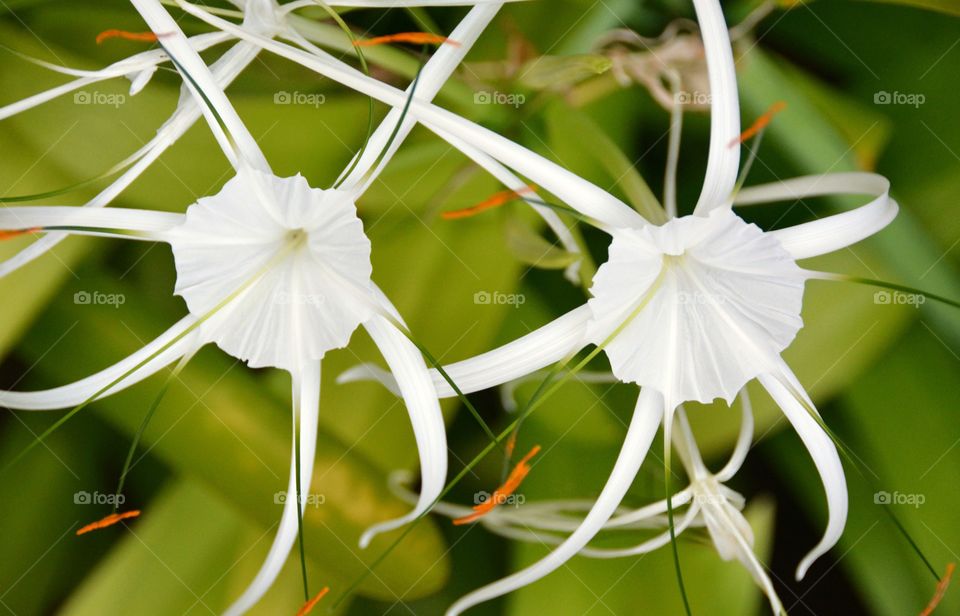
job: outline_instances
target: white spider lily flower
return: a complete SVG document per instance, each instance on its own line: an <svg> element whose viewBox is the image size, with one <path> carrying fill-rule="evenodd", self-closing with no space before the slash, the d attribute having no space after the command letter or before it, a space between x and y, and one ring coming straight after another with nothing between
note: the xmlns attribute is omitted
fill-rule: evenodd
<svg viewBox="0 0 960 616"><path fill-rule="evenodd" d="M674 433L674 444L680 455L691 484L672 495L670 502L677 516L674 530L677 537L692 528L706 529L719 555L726 561L738 559L767 597L773 614L780 616L785 611L766 570L753 551L754 535L742 512L746 503L744 497L725 485L741 468L751 447L754 427L753 413L747 393L740 394L742 416L740 432L730 458L720 471L712 474L703 461L682 407L676 415L681 429ZM509 539L541 545L559 545L583 523L583 515L593 509L593 500L571 500L524 502L518 500L515 505L494 508L478 519L478 523L491 532ZM626 558L647 554L671 543L667 500L661 500L635 509L619 506L601 529L604 533L668 529L636 545L614 548L582 547L576 555L598 559ZM456 520L474 514L474 508L440 501L431 512ZM418 496L407 488L412 478L408 472L396 472L391 478L391 487L397 495L414 503Z"/></svg>
<svg viewBox="0 0 960 616"><path fill-rule="evenodd" d="M592 300L538 330L489 353L445 368L464 393L499 385L568 358L589 343L604 346L617 378L643 387L623 447L608 482L583 524L552 554L523 571L465 597L450 609L451 615L544 577L584 547L615 511L640 466L662 418L686 400L709 402L719 397L729 401L750 380L757 379L775 399L804 442L822 478L830 513L823 539L799 564L796 577L803 578L812 563L836 543L844 526L848 506L844 475L837 450L823 428L813 403L780 356L802 326L800 311L805 280L818 275L800 268L796 261L845 248L883 229L897 215L897 203L889 197L887 180L874 174L849 173L804 177L735 191L739 164L739 109L731 44L719 4L712 0L694 0L707 54L708 75L712 90L710 147L704 184L693 215L672 219L658 228L605 191L523 147L440 108L416 101L410 107L411 116L471 156L480 151L548 190L613 237L609 260L600 266L591 291ZM768 233L736 216L733 206L831 194L864 194L874 198L857 209ZM242 33L198 7L178 0L185 10L287 58L399 107L403 94L328 57L310 56L289 46ZM436 372L433 380L444 397L456 394Z"/></svg>
<svg viewBox="0 0 960 616"><path fill-rule="evenodd" d="M129 94L134 96L144 89L160 66L170 60L161 48L138 53L98 70L84 70L71 68L17 54L29 61L49 69L76 78L68 82L0 107L0 120L8 118L90 85L117 78L127 78L131 83ZM150 140L133 153L100 176L105 178L118 173L122 174L83 205L96 208L108 206L139 177L201 117L201 108L185 88L176 109ZM318 0L302 0L281 5L274 0L231 0L237 11L224 11L239 16L242 20L239 26L260 36L293 40L316 49L297 30L297 24L288 19L291 12L301 8L318 5ZM224 30L191 36L188 40L195 51L204 51L230 41L237 41L209 67L219 87L225 89L252 64L261 50L262 46L240 39ZM505 3L519 0L332 0L323 2L329 7L382 8L461 6L485 5L495 10ZM24 266L53 248L68 235L60 231L46 234L13 256L0 262L0 278ZM579 252L572 236L553 211L543 212L568 251ZM404 131L409 132L413 120L409 120ZM401 138L392 146L398 148Z"/></svg>
<svg viewBox="0 0 960 616"><path fill-rule="evenodd" d="M297 451L293 451L289 493L308 493L316 439L321 361L326 351L346 346L353 332L362 324L379 348L406 402L419 452L423 492L411 513L368 529L360 541L365 547L376 534L402 526L423 514L442 491L447 469L445 429L437 395L421 353L407 337L401 316L371 279L370 245L354 206L371 176L375 176L412 126L405 124L397 131L401 116L392 112L374 133L365 155L337 187L325 190L310 187L303 177L277 178L210 71L158 0L134 0L134 4L160 39L238 173L216 195L200 199L181 214L125 209L121 210L54 206L0 208L0 230L48 229L77 234L166 242L171 245L177 272L176 293L184 297L190 314L142 349L105 370L74 383L46 391L30 392L0 391L0 405L13 409L50 410L80 405L127 388L210 341L253 367L277 367L292 373L295 409L300 421L300 485L296 480ZM459 45L444 45L422 69L415 94L426 100L433 97L494 16L500 4L474 7L453 32ZM278 531L267 558L252 584L226 613L239 615L255 604L276 578L297 536L298 510L296 499L287 499Z"/></svg>

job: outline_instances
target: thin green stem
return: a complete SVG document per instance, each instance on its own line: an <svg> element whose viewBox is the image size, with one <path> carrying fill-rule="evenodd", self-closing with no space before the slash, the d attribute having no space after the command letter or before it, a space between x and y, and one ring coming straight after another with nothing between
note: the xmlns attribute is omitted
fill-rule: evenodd
<svg viewBox="0 0 960 616"><path fill-rule="evenodd" d="M123 493L126 480L132 465L134 456L144 433L172 384L179 376L182 371L195 354L191 352L183 356L167 378L145 414L135 434L127 453L115 493L114 510L118 509L121 503L120 497Z"/></svg>

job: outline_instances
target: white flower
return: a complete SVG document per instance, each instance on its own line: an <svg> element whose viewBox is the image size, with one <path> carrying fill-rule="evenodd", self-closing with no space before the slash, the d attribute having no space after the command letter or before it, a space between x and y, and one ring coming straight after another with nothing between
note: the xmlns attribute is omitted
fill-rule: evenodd
<svg viewBox="0 0 960 616"><path fill-rule="evenodd" d="M681 429L674 433L674 442L691 483L672 496L670 502L676 514L675 535L679 536L690 528L706 528L719 555L725 560L737 559L745 567L768 598L772 612L778 616L785 611L764 566L753 552L754 534L742 512L745 502L742 496L725 485L742 467L752 443L754 421L749 400L745 391L741 393L742 415L740 434L730 459L718 473L711 473L704 463L682 408L678 410L677 417ZM583 523L583 514L593 508L593 502L585 500L523 502L514 507L497 507L479 519L479 523L492 532L510 539L542 545L559 545ZM669 524L667 500L662 500L634 509L620 506L600 530L606 532L664 529ZM634 546L613 548L582 547L576 554L589 558L604 559L632 557L652 552L669 544L671 540L669 529ZM474 510L464 506L441 502L431 511L455 519L470 516ZM405 487L410 478L407 473L397 472L392 479L394 489L401 497L415 502L416 496Z"/></svg>
<svg viewBox="0 0 960 616"><path fill-rule="evenodd" d="M327 351L346 346L353 332L362 324L382 353L406 403L420 456L423 493L411 513L368 529L360 541L365 547L376 534L402 526L426 512L442 490L447 468L445 431L437 395L423 358L406 334L400 315L371 279L370 246L354 204L414 125L397 111L390 113L371 138L363 156L335 189L312 189L303 177L277 178L226 97L216 75L201 60L194 47L157 0L133 1L185 77L185 83L237 172L216 195L200 199L183 214L84 207L13 207L0 209L0 230L47 229L79 234L165 242L171 244L177 272L176 292L185 299L189 314L155 340L122 361L85 379L46 391L27 392L0 391L0 405L13 409L46 410L72 407L126 389L210 341L254 367L277 367L292 373L295 412L299 417L300 485L293 451L288 494L309 492L316 443L321 361ZM498 5L474 8L453 33L459 45L446 45L423 67L415 94L426 101L434 96L496 12ZM297 536L297 498L286 499L279 529L266 560L256 578L226 614L241 614L257 602L279 573Z"/></svg>
<svg viewBox="0 0 960 616"><path fill-rule="evenodd" d="M799 330L803 282L818 274L800 269L796 261L841 249L880 231L896 216L897 204L888 195L889 183L874 174L850 173L804 177L735 191L739 165L739 110L732 50L719 4L712 0L694 0L705 46L712 97L710 148L704 184L693 215L669 221L658 229L609 193L515 143L437 107L415 101L409 111L419 121L485 167L493 158L556 196L613 237L609 259L597 272L591 301L530 334L486 354L445 368L464 393L502 384L566 359L588 344L602 342L618 378L643 386L621 453L607 483L582 525L549 556L520 572L469 595L450 608L451 616L545 576L583 548L614 513L638 470L664 416L671 417L677 405L686 400L730 399L749 380L757 379L774 398L807 447L823 480L830 513L824 538L800 563L796 575L802 579L812 562L832 547L842 533L847 511L846 481L836 448L824 430L812 401L779 355ZM734 215L732 206L829 194L867 194L875 198L858 209L768 233ZM392 105L402 105L402 93L362 75L329 57L310 56L283 44L244 34L194 6L180 2L186 11ZM433 379L442 396L455 394L436 372Z"/></svg>

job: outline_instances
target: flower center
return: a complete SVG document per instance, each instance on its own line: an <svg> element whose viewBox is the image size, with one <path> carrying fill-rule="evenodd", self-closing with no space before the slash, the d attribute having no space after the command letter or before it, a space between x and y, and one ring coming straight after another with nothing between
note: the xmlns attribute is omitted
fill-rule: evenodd
<svg viewBox="0 0 960 616"><path fill-rule="evenodd" d="M301 359L319 359L329 350L345 346L356 327L371 315L370 245L352 202L343 192L311 188L303 177L282 178L246 171L227 182L217 195L199 200L187 210L184 222L171 240L177 271L176 292L184 298L192 315L207 319L200 328L205 338L254 367L294 368Z"/></svg>
<svg viewBox="0 0 960 616"><path fill-rule="evenodd" d="M590 330L590 341L600 345L616 332L605 348L615 375L623 381L654 387L663 394L669 407L691 400L707 403L720 396L730 402L745 383L771 367L774 356L788 346L802 325L800 317L804 278L802 271L776 239L727 210L717 210L705 217L689 216L670 221L662 226L615 230L608 261L599 268L592 287L590 304L593 314Z"/></svg>

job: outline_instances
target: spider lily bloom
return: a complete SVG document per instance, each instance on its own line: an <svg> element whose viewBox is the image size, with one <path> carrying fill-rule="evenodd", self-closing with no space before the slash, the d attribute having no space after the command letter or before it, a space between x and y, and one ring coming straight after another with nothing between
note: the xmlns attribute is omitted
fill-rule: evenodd
<svg viewBox="0 0 960 616"><path fill-rule="evenodd" d="M16 409L45 410L70 407L123 390L210 341L252 367L276 367L292 373L295 418L299 417L299 452L293 450L289 494L309 491L317 429L321 360L327 351L346 346L353 332L361 325L368 331L392 371L409 412L420 456L423 494L410 514L368 529L360 543L365 546L376 533L400 527L424 513L442 489L447 469L445 431L438 398L422 356L406 335L400 315L371 279L370 245L354 205L364 188L385 164L410 126L397 132L398 112L391 113L374 133L364 154L334 189L312 189L303 177L277 178L206 65L160 3L153 0L133 0L177 66L237 173L216 195L200 199L182 214L146 211L46 206L0 208L0 230L53 229L78 234L167 242L171 245L177 272L176 292L185 299L190 314L154 341L117 364L73 384L38 392L0 392L0 406ZM428 100L437 92L495 14L498 6L474 7L453 33L460 45L442 47L422 69L415 94ZM278 532L267 558L252 584L226 613L243 614L269 588L286 559L297 535L299 508L295 498L286 500Z"/></svg>
<svg viewBox="0 0 960 616"><path fill-rule="evenodd" d="M672 495L670 502L678 516L674 535L679 536L690 528L705 528L720 556L725 560L737 559L749 572L768 598L772 612L778 616L786 612L764 567L752 550L754 540L752 530L741 512L745 504L743 496L724 485L737 473L744 463L752 443L754 423L749 399L745 390L741 395L742 420L738 439L729 460L718 473L711 473L703 461L682 407L677 414L680 430L674 433L674 442L690 481L688 486ZM505 538L541 545L558 545L581 525L584 513L592 508L594 502L585 500L520 502L514 507L497 507L479 518L478 523L488 530ZM664 529L669 524L667 500L662 500L634 509L620 506L600 530L606 532ZM631 557L650 553L669 544L671 540L669 529L634 546L611 548L584 547L576 554L590 558L607 559ZM456 520L475 514L473 508L441 501L431 511ZM397 495L409 501L415 501L416 495L407 488L411 478L407 472L396 472L391 479L392 488Z"/></svg>
<svg viewBox="0 0 960 616"><path fill-rule="evenodd" d="M473 157L479 152L523 174L531 184L544 187L612 237L608 260L598 268L588 302L530 334L486 354L445 367L463 393L500 385L569 358L584 346L594 343L604 350L619 381L642 386L620 455L607 483L582 525L549 556L517 573L465 597L450 608L450 616L544 577L582 549L613 515L641 465L663 418L668 431L674 410L685 401L710 402L719 397L729 402L749 381L757 379L773 397L806 446L823 480L829 511L825 536L799 564L796 577L803 578L812 563L834 545L843 531L848 505L844 474L837 450L823 427L814 405L780 355L803 325L800 316L805 281L819 274L802 269L796 261L840 250L881 230L895 218L898 204L888 196L889 183L874 174L849 173L804 177L735 191L739 166L740 124L733 53L721 9L714 0L694 0L703 38L712 97L710 146L704 183L693 214L655 226L611 195L523 147L441 109L414 101L410 108L417 120ZM735 215L733 206L832 194L863 194L874 198L857 209L768 233ZM402 100L393 89L354 73L328 58L324 63L272 42L258 40L266 48L396 106ZM436 372L433 379L442 397L456 394ZM180 2L187 10L199 15L200 9Z"/></svg>
<svg viewBox="0 0 960 616"><path fill-rule="evenodd" d="M58 65L17 54L28 61L76 79L7 105L0 107L0 121L85 87L108 80L125 77L131 82L130 95L135 95L145 88L156 71L169 60L164 50L154 49L135 54L99 70L81 70ZM107 206L142 174L201 117L201 108L185 90L175 110L152 138L135 152L96 179L122 174L83 206L95 208ZM288 17L297 9L318 5L317 0L298 1L280 5L274 0L231 0L238 10L225 12L242 18L240 26L251 32L270 38L277 37L310 45ZM209 67L219 87L224 90L255 60L261 49L259 45L243 40L223 31L198 34L189 38L192 48L198 52L210 49L230 41L237 41ZM491 0L330 0L326 5L332 7L386 8L473 5L488 5L495 10L504 3ZM0 263L0 278L48 252L67 236L61 231L46 234L12 257ZM132 34L121 31L106 31L100 35L112 33L122 36ZM148 37L138 36L132 38L147 41Z"/></svg>

